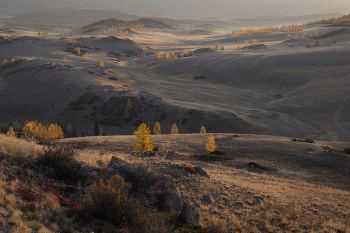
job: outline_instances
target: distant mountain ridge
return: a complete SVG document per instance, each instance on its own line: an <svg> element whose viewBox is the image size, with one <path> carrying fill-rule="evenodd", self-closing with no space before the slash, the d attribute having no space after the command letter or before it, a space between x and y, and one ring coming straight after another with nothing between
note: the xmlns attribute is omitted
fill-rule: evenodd
<svg viewBox="0 0 350 233"><path fill-rule="evenodd" d="M284 1L238 0L235 1L221 0L214 1L210 0L179 0L175 1L169 0L102 0L98 1L94 0L62 0L58 1L50 0L0 0L0 15L14 16L32 11L60 8L75 7L91 7L106 10L118 10L135 14L148 15L154 15L168 17L193 18L216 17L231 19L243 17L250 17L264 15L274 15L277 13L280 15L303 15L322 11L329 12L335 12L326 10L326 5L317 4L317 2L310 0L294 0L292 4L288 4ZM350 7L349 3L336 4L341 9Z"/></svg>

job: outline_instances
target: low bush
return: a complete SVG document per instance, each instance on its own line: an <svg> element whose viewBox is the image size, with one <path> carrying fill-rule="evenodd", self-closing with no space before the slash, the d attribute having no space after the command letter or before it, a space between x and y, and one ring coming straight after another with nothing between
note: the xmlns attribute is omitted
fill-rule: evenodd
<svg viewBox="0 0 350 233"><path fill-rule="evenodd" d="M76 153L74 149L70 147L63 146L53 147L52 146L45 149L42 152L38 154L37 163L40 167L47 167L49 175L55 179L62 180L68 183L76 183L82 179L82 170L81 166L78 162L75 157Z"/></svg>
<svg viewBox="0 0 350 233"><path fill-rule="evenodd" d="M149 201L153 198L153 193L157 191L157 190L161 188L157 185L163 182L164 178L158 174L153 171L150 170L147 166L140 164L136 164L133 169L123 169L123 166L120 171L120 175L125 179L125 181L131 184L130 193L131 196L143 199L144 198L145 198Z"/></svg>
<svg viewBox="0 0 350 233"><path fill-rule="evenodd" d="M149 222L142 206L140 205L138 200L128 195L131 188L131 185L125 182L119 175L115 175L106 183L101 180L97 181L90 186L91 190L84 197L81 207L76 209L78 217L85 222L89 222L97 220L109 223L116 227L116 229L111 229L111 232L115 232L118 229L133 229L129 232L149 232Z"/></svg>
<svg viewBox="0 0 350 233"><path fill-rule="evenodd" d="M305 142L310 143L315 143L315 141L311 138L308 137L304 139Z"/></svg>

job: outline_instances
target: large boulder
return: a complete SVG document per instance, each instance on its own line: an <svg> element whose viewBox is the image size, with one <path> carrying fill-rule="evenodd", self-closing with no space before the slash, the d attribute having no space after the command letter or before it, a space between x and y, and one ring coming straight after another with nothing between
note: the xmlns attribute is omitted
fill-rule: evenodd
<svg viewBox="0 0 350 233"><path fill-rule="evenodd" d="M170 212L177 214L180 214L183 208L183 203L182 199L180 195L176 190L174 184L170 181L166 180L163 184L163 189L160 196L160 201L159 206L163 209Z"/></svg>
<svg viewBox="0 0 350 233"><path fill-rule="evenodd" d="M106 178L108 180L113 176L118 174L121 175L121 171L126 170L134 170L134 168L126 162L114 156L113 156L108 166Z"/></svg>
<svg viewBox="0 0 350 233"><path fill-rule="evenodd" d="M183 203L183 208L181 212L181 217L185 220L186 224L197 225L198 225L200 216L199 212L196 210L195 206L196 206L192 199L187 195L185 194L182 195Z"/></svg>

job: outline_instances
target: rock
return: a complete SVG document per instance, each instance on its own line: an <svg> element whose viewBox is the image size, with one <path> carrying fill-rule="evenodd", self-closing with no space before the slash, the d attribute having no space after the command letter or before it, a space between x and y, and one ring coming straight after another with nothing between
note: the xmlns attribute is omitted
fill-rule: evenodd
<svg viewBox="0 0 350 233"><path fill-rule="evenodd" d="M10 159L10 155L0 152L0 161L4 160L4 159L8 161L9 163Z"/></svg>
<svg viewBox="0 0 350 233"><path fill-rule="evenodd" d="M162 208L168 211L172 212L176 214L180 214L183 208L183 203L182 199L180 195L175 189L175 188L174 184L170 181L165 181L164 186L165 189L163 193L162 192L162 197L160 198L162 201L162 203L160 203L161 208Z"/></svg>
<svg viewBox="0 0 350 233"><path fill-rule="evenodd" d="M156 152L150 151L144 151L146 152L142 152L140 155L140 157L153 157L154 156L159 157L159 156Z"/></svg>
<svg viewBox="0 0 350 233"><path fill-rule="evenodd" d="M205 177L210 178L210 177L205 170L204 170L200 167L198 166L193 168L197 171L198 174Z"/></svg>
<svg viewBox="0 0 350 233"><path fill-rule="evenodd" d="M182 211L181 212L181 217L185 220L186 224L197 225L198 225L200 216L198 211L197 211L195 207L195 203L193 201L188 195L184 194L183 196L182 194L183 202L184 202Z"/></svg>
<svg viewBox="0 0 350 233"><path fill-rule="evenodd" d="M130 165L124 161L114 156L113 156L108 166L107 174L106 179L108 180L113 176L119 174L120 174L121 170L129 169L134 170L134 168Z"/></svg>
<svg viewBox="0 0 350 233"><path fill-rule="evenodd" d="M204 198L205 201L209 202L213 202L214 201L212 195L206 195Z"/></svg>
<svg viewBox="0 0 350 233"><path fill-rule="evenodd" d="M104 165L102 161L101 160L97 160L96 163L99 167L103 167Z"/></svg>
<svg viewBox="0 0 350 233"><path fill-rule="evenodd" d="M84 186L88 186L92 184L98 177L97 173L86 163L81 163L82 175L85 178L83 179L87 182L84 185Z"/></svg>

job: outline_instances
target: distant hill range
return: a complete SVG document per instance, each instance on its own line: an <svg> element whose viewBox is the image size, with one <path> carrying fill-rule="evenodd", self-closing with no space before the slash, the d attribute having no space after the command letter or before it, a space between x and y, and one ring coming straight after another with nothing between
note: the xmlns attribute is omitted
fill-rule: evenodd
<svg viewBox="0 0 350 233"><path fill-rule="evenodd" d="M180 24L195 28L204 27L217 29L222 28L228 28L234 30L238 29L272 27L279 27L283 25L296 24L301 24L310 21L332 18L341 16L341 14L334 13L297 16L271 16L247 18L239 18L230 20L226 20L218 18L206 18L202 19L176 18L178 19L155 17L149 19L150 15L140 15L114 10L103 10L90 7L70 7L68 8L50 9L33 11L12 17L7 21L14 22L18 22L46 24L81 26L94 23L104 25L112 19L121 20L117 23L124 23L121 21L133 21L137 24L140 23L149 28L172 29L174 25L179 25ZM107 20L107 22L98 22L103 20ZM0 12L3 10L0 6ZM113 22L113 25L117 22Z"/></svg>
<svg viewBox="0 0 350 233"><path fill-rule="evenodd" d="M219 17L229 19L245 17L251 17L265 15L275 15L276 13L282 15L303 15L317 13L339 13L344 14L346 8L338 4L336 8L325 10L325 6L321 6L316 2L309 0L294 0L292 4L287 5L284 1L268 1L251 0L248 4L246 0L238 0L234 1L220 0L215 1L207 0L178 0L174 1L170 0L99 0L76 0L72 1L68 0L62 0L58 1L50 0L0 0L0 17L10 17L38 10L42 10L72 7L86 7L111 11L118 10L135 14L146 15L154 15L166 17L189 18Z"/></svg>

